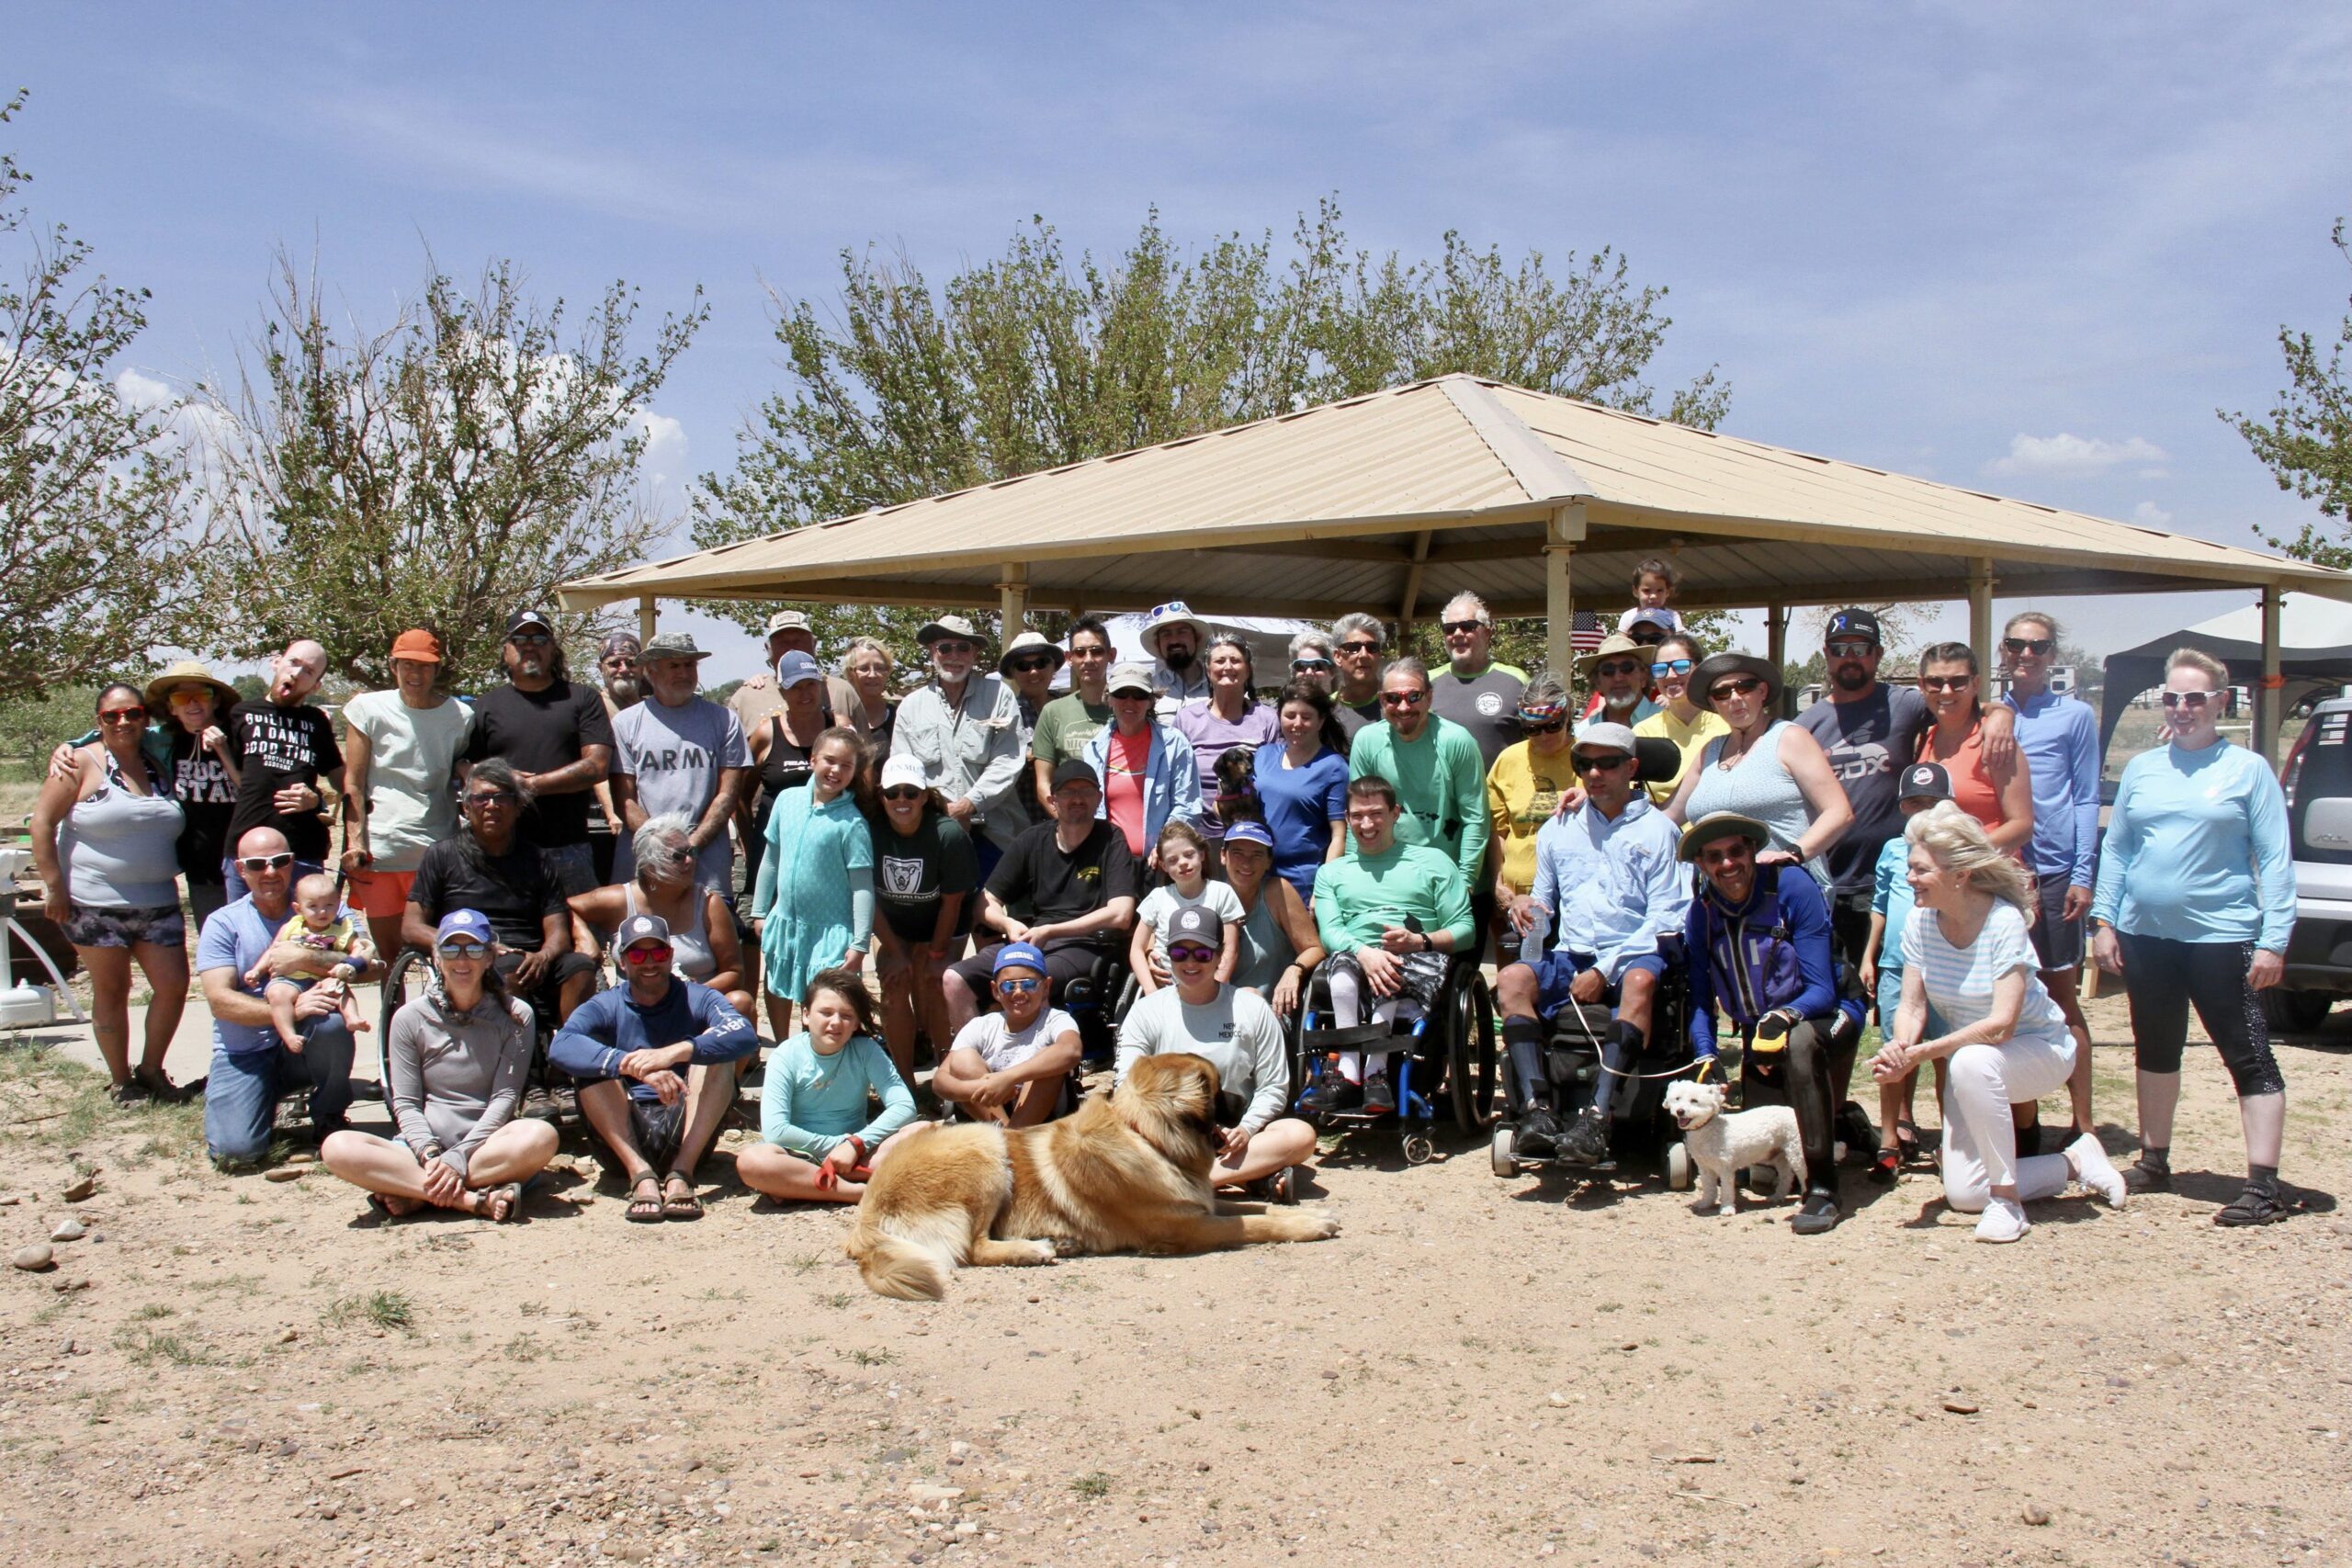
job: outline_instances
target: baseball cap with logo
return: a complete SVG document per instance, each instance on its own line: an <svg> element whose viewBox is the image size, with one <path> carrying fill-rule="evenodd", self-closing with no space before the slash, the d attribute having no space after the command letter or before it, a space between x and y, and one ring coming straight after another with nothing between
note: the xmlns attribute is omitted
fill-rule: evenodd
<svg viewBox="0 0 2352 1568"><path fill-rule="evenodd" d="M817 660L807 652L797 649L788 649L777 659L775 668L778 689L788 689L795 686L822 680L823 671Z"/></svg>
<svg viewBox="0 0 2352 1568"><path fill-rule="evenodd" d="M1043 976L1046 971L1046 958L1041 950L1034 944L1023 942L1007 942L997 950L991 964L991 976L1001 974L1009 967L1027 967Z"/></svg>
<svg viewBox="0 0 2352 1568"><path fill-rule="evenodd" d="M1829 620L1824 633L1824 642L1843 637L1867 638L1874 647L1883 646L1880 622L1872 612L1859 606L1838 610Z"/></svg>
<svg viewBox="0 0 2352 1568"><path fill-rule="evenodd" d="M910 754L899 754L888 758L882 765L879 775L878 787L884 791L902 787L924 788L928 782L923 763Z"/></svg>
<svg viewBox="0 0 2352 1568"><path fill-rule="evenodd" d="M1124 693L1151 696L1156 695L1148 670L1141 664L1126 663L1115 668L1106 684L1106 694L1115 695Z"/></svg>
<svg viewBox="0 0 2352 1568"><path fill-rule="evenodd" d="M1952 800L1953 795L1948 771L1939 763L1918 762L1903 770L1897 802L1917 799L1935 801Z"/></svg>
<svg viewBox="0 0 2352 1568"><path fill-rule="evenodd" d="M766 631L771 637L778 633L792 630L813 631L808 615L800 611L784 610L772 615L767 623Z"/></svg>
<svg viewBox="0 0 2352 1568"><path fill-rule="evenodd" d="M1221 945L1223 933L1219 919L1204 906L1189 905L1179 908L1170 920L1165 938L1166 944L1172 946L1181 942L1189 942L1217 947Z"/></svg>
<svg viewBox="0 0 2352 1568"><path fill-rule="evenodd" d="M535 627L552 634L554 630L553 623L546 613L534 609L522 609L510 614L504 634L510 637L526 627Z"/></svg>
<svg viewBox="0 0 2352 1568"><path fill-rule="evenodd" d="M667 945L672 943L672 933L666 921L658 916L641 913L624 919L616 932L613 952L625 953L639 942L652 942Z"/></svg>

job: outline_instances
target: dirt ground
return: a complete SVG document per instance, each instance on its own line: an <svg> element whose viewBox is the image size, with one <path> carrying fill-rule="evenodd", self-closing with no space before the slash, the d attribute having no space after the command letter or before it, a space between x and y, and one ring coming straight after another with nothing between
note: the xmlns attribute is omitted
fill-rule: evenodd
<svg viewBox="0 0 2352 1568"><path fill-rule="evenodd" d="M1383 1139L1329 1159L1318 1183L1345 1224L1334 1241L1195 1258L1109 1258L960 1274L945 1304L918 1307L869 1296L842 1256L848 1215L753 1202L723 1153L704 1167L718 1193L701 1224L632 1227L587 1158L531 1194L521 1224L428 1218L386 1225L315 1166L288 1180L214 1175L198 1157L193 1111L106 1109L88 1077L49 1054L0 1051L0 1245L15 1249L74 1215L89 1230L41 1274L0 1268L0 1560L73 1563L752 1562L1198 1562L2285 1563L2352 1562L2346 1475L2352 1383L2346 1293L2352 1221L2324 1211L2250 1234L2211 1225L2241 1166L2233 1105L2213 1056L2194 1057L2175 1147L2180 1190L2111 1214L2075 1196L2039 1204L2022 1244L1980 1247L1924 1172L1890 1190L1847 1176L1853 1217L1825 1239L1794 1238L1785 1205L1704 1219L1655 1181L1595 1192L1551 1178L1495 1179L1480 1145L1408 1170ZM2341 1185L2352 1117L2352 1014L2324 1039L2289 1045L2289 1178L2315 1190ZM2129 1053L2097 1058L2109 1148L2129 1149ZM2123 1038L2120 1002L2096 1005L2099 1038ZM96 1166L96 1196L64 1202L67 1183Z"/></svg>

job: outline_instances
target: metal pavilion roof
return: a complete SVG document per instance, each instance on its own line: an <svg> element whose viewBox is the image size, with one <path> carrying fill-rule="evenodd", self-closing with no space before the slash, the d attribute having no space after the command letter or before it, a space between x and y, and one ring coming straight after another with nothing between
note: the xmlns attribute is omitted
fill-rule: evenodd
<svg viewBox="0 0 2352 1568"><path fill-rule="evenodd" d="M1689 608L1962 597L1984 562L2003 596L2175 591L2237 584L2292 589L2352 601L2352 573L1711 433L1470 377L1453 376L571 582L560 593L569 608L649 597L996 605L1005 583L1020 584L1031 607L1117 610L1179 596L1231 614L1328 617L1351 610L1424 615L1459 590L1481 593L1499 615L1545 613L1544 539L1569 542L1574 580L1615 600L1642 556L1670 554L1685 578L1679 603Z"/></svg>

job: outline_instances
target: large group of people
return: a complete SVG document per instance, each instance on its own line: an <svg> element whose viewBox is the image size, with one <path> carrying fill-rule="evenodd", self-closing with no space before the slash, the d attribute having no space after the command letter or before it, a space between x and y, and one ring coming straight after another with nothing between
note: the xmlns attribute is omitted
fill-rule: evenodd
<svg viewBox="0 0 2352 1568"><path fill-rule="evenodd" d="M1824 699L1792 718L1773 662L1702 645L1673 609L1674 569L1651 559L1634 575L1635 604L1572 674L1498 662L1488 606L1464 593L1442 609L1443 667L1398 653L1370 615L1294 637L1287 673L1261 681L1249 640L1171 601L1144 617L1144 660L1122 661L1102 621L1078 616L1061 644L1022 631L988 669L983 632L952 613L921 627L922 678L895 698L888 650L860 638L828 671L805 615L770 621L767 668L723 705L700 695L705 652L683 634L606 639L594 684L571 680L551 616L526 606L507 618L502 685L468 700L447 691L435 637L404 631L389 650L392 687L317 707L324 650L293 641L250 702L194 662L99 692L94 732L57 749L33 825L47 908L94 978L94 1031L118 1100L184 1097L163 1066L189 986L187 894L198 983L214 1023L204 1136L224 1167L265 1157L281 1098L301 1093L325 1163L392 1216L432 1206L505 1220L557 1147L553 1120L572 1103L626 1185L630 1222L698 1218L697 1171L767 1043L757 1141L736 1162L752 1190L783 1201L854 1201L876 1165L938 1115L1032 1126L1073 1108L1085 1042L1073 1010L1105 1008L1123 968L1137 997L1114 1027L1114 1075L1151 1053L1199 1052L1225 1086L1215 1181L1286 1199L1325 1119L1396 1113L1396 1052L1463 965L1493 960L1507 1095L1521 1155L1605 1166L1613 1111L1662 1046L1703 1077L1736 1040L1746 1101L1792 1107L1807 1168L1792 1228L1815 1235L1840 1223L1839 1145L1889 1181L1917 1156L1920 1067L1941 1097L1944 1194L1993 1242L2026 1234L2025 1202L2075 1184L2112 1203L2166 1186L2189 1008L2217 1043L2240 1096L2249 1178L2221 1224L2278 1220L2284 1089L2255 993L2277 981L2295 906L2281 794L2269 768L2217 733L2227 671L2187 650L2166 671L2167 741L2131 762L2102 839L2097 728L2084 704L2051 689L2057 623L2027 611L2004 628L2000 693L1964 644L1928 648L1913 684L1881 680L1882 626L1860 607L1826 621ZM2079 975L2086 953L2123 979L2138 1055L2139 1158L2119 1173L2095 1135ZM391 1136L347 1128L358 987L405 947L426 977L381 1042ZM1351 1044L1297 1082L1285 1022L1311 1005ZM1572 1094L1546 1043L1565 1013L1591 1035L1599 1080ZM1852 1097L1860 1046L1875 1014L1877 1124ZM127 1018L134 966L155 997L135 1052ZM2045 1138L2033 1107L2064 1090L2071 1132ZM1685 1037L1660 1039L1671 978Z"/></svg>

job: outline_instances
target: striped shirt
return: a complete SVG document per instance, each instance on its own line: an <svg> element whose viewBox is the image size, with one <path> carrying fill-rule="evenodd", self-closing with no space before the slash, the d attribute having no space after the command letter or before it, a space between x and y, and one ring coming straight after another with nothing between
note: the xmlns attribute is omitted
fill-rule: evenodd
<svg viewBox="0 0 2352 1568"><path fill-rule="evenodd" d="M1992 1010L1996 983L2013 969L2024 972L2026 989L2014 1032L2015 1039L2038 1039L2072 1049L2072 1041L2063 1015L2037 975L2039 961L2031 946L2024 916L2005 900L1996 900L1975 941L1966 948L1956 948L1944 937L1941 916L1930 910L1916 910L1903 931L1902 952L1905 967L1918 970L1929 1002L1950 1032L1981 1022Z"/></svg>

